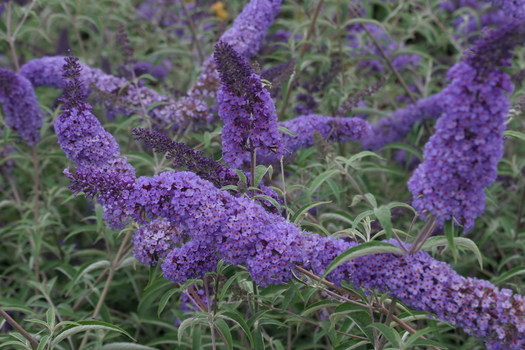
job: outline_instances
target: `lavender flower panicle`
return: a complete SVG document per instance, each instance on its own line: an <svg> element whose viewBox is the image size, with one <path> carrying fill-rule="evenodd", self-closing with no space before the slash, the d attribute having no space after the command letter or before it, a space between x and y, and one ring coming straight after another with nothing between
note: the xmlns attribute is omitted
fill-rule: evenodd
<svg viewBox="0 0 525 350"><path fill-rule="evenodd" d="M356 244L339 239L314 235L305 235L295 226L280 216L269 213L250 200L233 196L190 172L165 172L150 178L131 179L123 191L119 183L113 186L120 201L117 206L122 214L144 223L161 217L187 233L190 240L167 254L161 266L166 277L173 281L183 282L190 278L201 278L203 274L214 270L218 259L234 264L245 264L255 281L262 285L282 283L292 278L291 269L298 263L320 274L334 257ZM402 302L417 309L434 313L440 319L465 328L468 333L485 338L490 349L500 349L502 345L512 349L521 349L525 344L525 299L507 290L499 290L488 282L459 276L447 264L436 261L423 251L410 255L377 254L358 258L342 265L328 276L334 283L350 277L356 286L364 287L368 291L376 288L398 298ZM155 240L150 245L147 239L138 243L146 246L156 246ZM163 240L160 245L160 255L165 254ZM95 189L97 185L92 182L87 184Z"/></svg>
<svg viewBox="0 0 525 350"><path fill-rule="evenodd" d="M173 161L173 166L177 168L182 167L213 183L216 187L220 188L229 185L237 184L239 180L237 173L231 169L212 159L205 157L203 151L197 151L183 143L173 141L162 133L145 129L133 129L132 133L137 139L142 141L149 147L160 153L167 153L166 158Z"/></svg>
<svg viewBox="0 0 525 350"><path fill-rule="evenodd" d="M269 93L262 85L260 76L254 73L247 62L228 44L221 42L216 47L214 55L221 80L221 87L218 95L219 115L224 122L222 133L223 145L223 157L232 167L239 168L245 163L245 159L249 159L251 152L259 151L275 153L278 158L282 153L282 147L279 132L277 128L277 117L274 104Z"/></svg>
<svg viewBox="0 0 525 350"><path fill-rule="evenodd" d="M28 145L34 145L40 140L40 128L42 124L43 117L31 83L23 76L9 70L0 68L0 102L2 103L7 125L17 132Z"/></svg>
<svg viewBox="0 0 525 350"><path fill-rule="evenodd" d="M473 227L475 219L483 213L485 202L484 189L496 179L498 162L503 154L503 133L510 104L507 96L513 89L509 76L496 67L508 64L512 50L517 43L523 41L525 30L525 25L513 23L485 35L461 61L449 70L448 78L451 82L441 94L445 108L442 117L437 121L435 133L425 145L424 154L425 161L417 168L408 183L409 189L413 195L413 206L424 216L431 213L441 222L454 218L468 231Z"/></svg>
<svg viewBox="0 0 525 350"><path fill-rule="evenodd" d="M104 219L108 222L111 227L118 229L122 228L127 224L132 213L132 209L127 209L127 202L132 191L135 180L135 170L127 161L125 157L111 158L104 164L78 166L73 173L68 169L64 170L64 174L71 180L70 188L75 195L83 191L86 197L92 198L97 194L97 201L103 206L104 212Z"/></svg>
<svg viewBox="0 0 525 350"><path fill-rule="evenodd" d="M500 7L503 13L508 17L513 17L518 21L522 22L525 17L525 0L492 0L495 5Z"/></svg>
<svg viewBox="0 0 525 350"><path fill-rule="evenodd" d="M104 206L105 218L114 227L121 227L128 219L130 214L122 210L126 198L135 179L134 169L120 154L119 146L113 136L106 131L97 119L91 112L91 106L84 102L85 92L84 86L81 80L83 68L75 57L68 57L64 66L64 81L63 111L55 121L55 131L58 137L59 144L69 158L78 164L75 173L66 168L65 173L72 181L70 188L74 193L83 192L92 197L97 193L99 202Z"/></svg>
<svg viewBox="0 0 525 350"><path fill-rule="evenodd" d="M135 186L135 192L131 199L137 214L143 212L152 217L163 216L172 223L186 228L191 241L169 253L161 266L167 278L178 282L200 277L206 272L213 271L218 257L233 264L245 264L255 281L262 285L281 283L291 278L291 269L298 263L319 274L323 273L327 265L335 256L356 245L340 239L315 235L305 235L294 225L275 215L269 214L250 200L234 197L189 172L170 173L166 172L151 178L139 178ZM327 277L338 284L341 280L350 278L355 285L369 291L376 289L389 293L411 307L433 313L440 319L461 327L474 336L487 338L488 344L498 343L507 345L512 349L518 349L525 344L525 299L507 290L500 290L488 282L472 278L461 277L446 264L432 259L425 251L409 255L377 254L358 258L342 265Z"/></svg>
<svg viewBox="0 0 525 350"><path fill-rule="evenodd" d="M275 17L279 14L282 0L251 0L243 9L236 19L231 27L222 35L220 40L231 45L235 51L246 57L250 57L257 53L266 35L268 29L274 21Z"/></svg>
<svg viewBox="0 0 525 350"><path fill-rule="evenodd" d="M471 335L484 338L489 349L499 349L503 346L508 349L522 349L525 345L525 298L507 289L499 289L487 281L471 278L465 278L459 275L447 264L433 259L426 252L420 251L414 254L399 255L389 254L376 254L357 258L342 265L332 273L332 281L338 282L349 277L355 286L363 288L369 292L374 289L388 293L413 308L433 313L437 318L463 328ZM306 265L316 273L322 274L326 266L335 256L357 244L331 238L308 235L304 237L307 243L305 247L306 254L309 258ZM398 245L394 239L389 242Z"/></svg>

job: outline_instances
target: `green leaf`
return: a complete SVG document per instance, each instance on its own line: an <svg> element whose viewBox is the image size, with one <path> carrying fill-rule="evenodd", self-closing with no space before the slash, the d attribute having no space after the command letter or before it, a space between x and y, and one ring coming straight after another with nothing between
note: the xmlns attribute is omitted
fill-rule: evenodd
<svg viewBox="0 0 525 350"><path fill-rule="evenodd" d="M319 218L323 222L326 220L334 220L341 221L347 224L352 225L353 221L350 216L346 213L342 212L331 212L329 213L325 213L321 214Z"/></svg>
<svg viewBox="0 0 525 350"><path fill-rule="evenodd" d="M382 323L373 323L369 325L369 327L373 327L377 329L380 333L382 333L390 343L391 345L397 349L400 348L401 337L400 336L395 330Z"/></svg>
<svg viewBox="0 0 525 350"><path fill-rule="evenodd" d="M520 275L525 274L525 267L515 267L503 274L493 281L494 284L498 285L507 280L513 277Z"/></svg>
<svg viewBox="0 0 525 350"><path fill-rule="evenodd" d="M50 307L46 312L46 321L50 330L54 329L56 323L55 320L55 311L53 307Z"/></svg>
<svg viewBox="0 0 525 350"><path fill-rule="evenodd" d="M461 237L455 237L453 240L456 246L462 247L469 250L473 252L478 260L480 266L482 269L483 263L482 256L480 251L476 244L471 240L467 238ZM439 246L448 246L449 242L448 238L437 236L435 237L431 237L423 244L422 249L427 251Z"/></svg>
<svg viewBox="0 0 525 350"><path fill-rule="evenodd" d="M402 143L395 142L393 143L388 144L381 148L381 150L396 149L400 149L406 151L406 152L411 154L420 160L423 160L423 156L421 152L415 148L409 145Z"/></svg>
<svg viewBox="0 0 525 350"><path fill-rule="evenodd" d="M256 195L250 198L254 199L258 199L256 198L264 199L268 201L280 212L281 210L281 205L273 198L267 195Z"/></svg>
<svg viewBox="0 0 525 350"><path fill-rule="evenodd" d="M445 236L447 239L448 247L451 251L454 261L455 262L457 262L458 253L457 248L454 241L455 235L454 228L455 228L454 224L452 220L446 220L444 224L444 230Z"/></svg>
<svg viewBox="0 0 525 350"><path fill-rule="evenodd" d="M263 165L258 165L255 170L255 184L253 184L251 185L259 189L259 186L263 178L268 171L269 168Z"/></svg>
<svg viewBox="0 0 525 350"><path fill-rule="evenodd" d="M225 191L234 191L238 192L238 186L234 185L228 185L221 187L220 190Z"/></svg>
<svg viewBox="0 0 525 350"><path fill-rule="evenodd" d="M340 156L336 157L336 160L341 162L345 164L346 167L351 167L355 169L359 168L356 164L358 161L365 157L373 157L381 159L384 159L376 153L369 151L363 151L354 155L349 158L347 158Z"/></svg>
<svg viewBox="0 0 525 350"><path fill-rule="evenodd" d="M426 328L419 330L415 333L411 334L405 342L405 347L409 347L419 340L421 340L425 341L424 339L420 339L423 335L428 334L438 334L441 330L441 328L437 327L426 327Z"/></svg>
<svg viewBox="0 0 525 350"><path fill-rule="evenodd" d="M157 350L159 349L155 348L138 344L126 342L120 342L116 343L113 343L107 344L101 347L100 350Z"/></svg>
<svg viewBox="0 0 525 350"><path fill-rule="evenodd" d="M315 178L314 178L309 186L309 196L313 196L311 195L327 180L333 176L339 173L339 170L333 169L332 170L328 170L320 174Z"/></svg>
<svg viewBox="0 0 525 350"><path fill-rule="evenodd" d="M264 342L263 334L258 330L256 328L254 331L253 329L252 336L254 340L253 349L254 350L265 350L266 348Z"/></svg>
<svg viewBox="0 0 525 350"><path fill-rule="evenodd" d="M378 208L374 208L374 213L377 218L382 226L385 230L387 234L387 238L392 238L393 236L393 229L391 221L391 212L388 206L381 206Z"/></svg>
<svg viewBox="0 0 525 350"><path fill-rule="evenodd" d="M369 242L363 243L347 250L335 258L330 264L327 268L322 277L324 278L332 271L339 266L345 262L349 261L358 257L375 254L388 253L403 255L404 252L399 248L392 244L384 242L371 241Z"/></svg>
<svg viewBox="0 0 525 350"><path fill-rule="evenodd" d="M237 174L240 181L241 182L247 185L248 181L247 180L246 174L241 170L237 169L234 169L234 170Z"/></svg>
<svg viewBox="0 0 525 350"><path fill-rule="evenodd" d="M280 131L293 137L296 137L299 136L288 129L282 126L278 126L278 128Z"/></svg>
<svg viewBox="0 0 525 350"><path fill-rule="evenodd" d="M290 220L292 222L296 224L299 224L300 222L310 209L311 209L318 206L331 203L331 201L323 201L321 202L316 202L308 204L305 205L296 211Z"/></svg>
<svg viewBox="0 0 525 350"><path fill-rule="evenodd" d="M175 284L165 279L161 278L156 280L146 287L144 293L141 298L137 310L139 315L146 315L152 311L152 305L159 297L162 294L169 288L173 288Z"/></svg>
<svg viewBox="0 0 525 350"><path fill-rule="evenodd" d="M177 289L171 289L164 293L160 300L159 305L157 311L157 315L160 319L160 315L166 306L171 297L176 293L180 291Z"/></svg>
<svg viewBox="0 0 525 350"><path fill-rule="evenodd" d="M227 344L228 348L228 349L233 350L233 340L230 329L227 323L222 319L216 319L214 323L214 324L223 336L223 337Z"/></svg>
<svg viewBox="0 0 525 350"><path fill-rule="evenodd" d="M329 307L336 307L341 304L338 302L333 301L329 300L322 300L308 306L301 314L301 316L306 317L310 315L312 313L317 311L318 310L323 309Z"/></svg>
<svg viewBox="0 0 525 350"><path fill-rule="evenodd" d="M218 316L223 317L228 319L236 323L243 331L248 338L249 342L252 346L253 349L254 345L254 340L252 334L248 325L244 319L245 318L236 311L235 310L231 311L227 311Z"/></svg>
<svg viewBox="0 0 525 350"><path fill-rule="evenodd" d="M49 341L50 337L49 335L44 335L40 340L40 341L36 350L44 350Z"/></svg>
<svg viewBox="0 0 525 350"><path fill-rule="evenodd" d="M73 335L78 333L85 332L93 330L100 330L115 331L121 333L125 335L134 341L136 340L126 331L120 327L107 322L92 320L86 320L82 321L77 321L77 326L73 325L67 327L60 331L57 335L53 340L51 344L51 349L57 345L62 341L67 338Z"/></svg>
<svg viewBox="0 0 525 350"><path fill-rule="evenodd" d="M507 130L502 134L505 136L511 136L520 139L520 140L525 142L525 133L520 132L511 130Z"/></svg>

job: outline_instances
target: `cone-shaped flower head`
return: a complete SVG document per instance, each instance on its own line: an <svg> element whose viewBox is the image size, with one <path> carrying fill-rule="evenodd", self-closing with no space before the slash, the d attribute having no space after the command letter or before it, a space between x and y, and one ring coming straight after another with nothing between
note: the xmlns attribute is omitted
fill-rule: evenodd
<svg viewBox="0 0 525 350"><path fill-rule="evenodd" d="M274 104L268 91L263 87L260 76L254 73L247 61L228 44L221 42L217 44L214 56L221 80L221 86L218 93L219 115L224 122L222 135L223 141L223 158L233 167L240 168L250 156L251 152L258 150L272 152L279 156L282 152L282 148L279 131L277 127L277 117Z"/></svg>
<svg viewBox="0 0 525 350"><path fill-rule="evenodd" d="M7 125L20 134L22 138L27 144L32 145L36 144L40 138L39 130L42 125L42 113L40 108L31 83L24 77L16 73L9 70L0 68L0 102L2 103Z"/></svg>

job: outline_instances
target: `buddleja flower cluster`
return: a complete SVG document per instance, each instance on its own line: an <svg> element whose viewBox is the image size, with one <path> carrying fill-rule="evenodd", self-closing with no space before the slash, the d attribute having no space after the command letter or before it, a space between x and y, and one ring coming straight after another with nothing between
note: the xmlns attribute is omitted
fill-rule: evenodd
<svg viewBox="0 0 525 350"><path fill-rule="evenodd" d="M78 165L74 173L66 169L64 174L73 180L71 188L74 193L82 191L89 196L93 196L98 193L98 200L103 204L105 211L105 218L114 227L120 227L128 221L127 214L122 211L125 196L135 178L134 168L121 156L118 144L111 134L106 131L91 111L91 106L84 101L86 91L85 86L81 80L82 68L76 57L68 57L64 66L64 77L65 81L63 103L63 111L57 118L54 125L60 146L68 157Z"/></svg>
<svg viewBox="0 0 525 350"><path fill-rule="evenodd" d="M258 151L275 153L278 158L282 153L282 148L279 131L277 127L277 117L274 104L269 93L263 86L260 76L254 73L246 60L229 45L224 42L220 42L216 45L214 56L221 79L221 85L217 99L219 107L219 116L225 123L222 131L223 153L224 158L233 168L241 168L244 162L250 159L252 153Z"/></svg>
<svg viewBox="0 0 525 350"><path fill-rule="evenodd" d="M0 68L0 102L2 103L7 125L20 134L21 137L27 144L32 145L36 144L40 138L40 129L42 125L42 113L39 107L33 88L28 80L22 76L9 70Z"/></svg>
<svg viewBox="0 0 525 350"><path fill-rule="evenodd" d="M503 138L504 124L510 105L507 95L512 92L513 88L508 75L496 67L508 64L512 50L518 42L523 41L525 25L513 23L489 33L476 44L461 62L454 66L448 73L448 78L451 82L441 95L444 107L443 114L436 124L436 131L425 146L424 153L425 160L416 170L408 183L409 188L414 197L413 206L424 215L431 213L441 222L454 218L467 230L473 227L475 218L483 213L485 202L484 189L497 178L497 164L503 153Z"/></svg>
<svg viewBox="0 0 525 350"><path fill-rule="evenodd" d="M64 112L57 121L56 130L63 150L79 165L75 174L67 172L73 181L73 189L93 195L97 192L112 223L121 223L130 218L142 225L134 237L135 256L143 262L155 265L162 258L161 268L165 276L175 282L183 282L191 278L198 278L215 269L219 258L233 264L244 264L256 282L262 285L282 283L290 279L295 265L301 265L321 275L333 258L357 244L345 240L305 233L282 217L268 212L251 200L231 195L191 172L164 172L153 177L135 177L133 169L120 154L116 141L108 136L85 104L78 79L80 74L76 61L69 59L65 73L72 82L66 87ZM337 283L348 280L370 292L375 289L387 292L409 306L433 313L440 319L462 327L471 334L487 338L487 346L492 349L522 349L525 345L525 299L507 290L500 290L488 282L459 276L447 264L436 261L424 252L403 255L385 254L368 255L343 264L328 275L329 279ZM514 44L524 36L520 26L510 26L494 33L476 46L470 56L450 71L452 82L443 95L449 105L438 123L436 134L429 142L425 151L428 156L417 176L423 176L431 170L439 172L451 165L459 169L458 180L451 185L466 188L473 183L465 175L462 161L468 162L483 180L491 178L490 170L478 166L478 161L494 160L500 151L497 140L490 137L492 131L501 134L501 117L508 106L505 93L511 88L507 77L497 69L488 68L484 59L493 61L496 55L501 60L496 62L504 66ZM250 84L253 73L245 62L236 57L232 49L228 54L234 60L225 60L223 71L236 73L221 77L227 93L235 99L235 108L254 108L247 105L267 100L244 95L245 91L261 93L262 86ZM443 140L450 142L460 153L464 147L476 151L457 157ZM87 138L75 132L73 124L86 133L86 125L93 129ZM354 133L352 124L342 135ZM497 115L494 123L487 117L489 113ZM453 100L453 92L461 97L463 101ZM341 131L330 129L325 137ZM450 130L453 123L464 127ZM435 194L439 187L432 187L429 193ZM485 78L487 84L481 85L481 78ZM471 115L481 118L479 123ZM244 79L231 80L236 76ZM487 155L483 159L478 153ZM95 152L92 147L101 148ZM460 77L469 84L462 83Z"/></svg>

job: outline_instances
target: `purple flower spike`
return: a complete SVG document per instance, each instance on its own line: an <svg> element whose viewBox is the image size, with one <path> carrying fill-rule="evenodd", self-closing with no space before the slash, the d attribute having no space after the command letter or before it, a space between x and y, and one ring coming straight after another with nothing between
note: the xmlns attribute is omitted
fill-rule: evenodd
<svg viewBox="0 0 525 350"><path fill-rule="evenodd" d="M413 206L424 216L432 214L441 222L454 218L468 231L473 227L475 219L483 213L485 202L484 189L496 179L497 165L503 154L503 138L504 124L510 105L507 95L512 92L513 88L508 75L497 68L497 66L507 65L513 48L518 42L522 41L525 33L525 25L510 24L488 34L475 45L460 63L456 64L449 72L448 77L451 82L441 94L444 108L442 117L437 121L435 133L425 146L424 153L425 161L418 167L409 181L408 186L413 195Z"/></svg>
<svg viewBox="0 0 525 350"><path fill-rule="evenodd" d="M374 289L388 293L413 308L433 313L439 319L463 328L467 333L480 338L486 338L488 349L523 349L525 345L525 299L507 289L499 289L487 281L471 278L465 278L457 274L448 264L435 260L426 252L420 251L414 254L399 255L389 254L376 254L357 258L342 265L329 275L335 283L350 277L355 286L363 288L369 293ZM355 243L348 243L328 237L305 236L308 243L305 254L309 259L307 266L317 273L322 274L326 265L331 259L345 250L355 246ZM393 239L390 243L397 244Z"/></svg>
<svg viewBox="0 0 525 350"><path fill-rule="evenodd" d="M0 68L0 102L2 103L7 125L17 132L28 145L34 145L39 141L40 137L39 131L42 124L42 113L39 107L38 102L30 82L24 77L9 70Z"/></svg>
<svg viewBox="0 0 525 350"><path fill-rule="evenodd" d="M513 17L518 20L522 22L525 17L525 0L493 0L493 3L497 6L499 6L504 14L509 17Z"/></svg>
<svg viewBox="0 0 525 350"><path fill-rule="evenodd" d="M272 24L276 16L279 14L282 0L251 0L243 9L234 22L231 28L226 31L221 37L221 41L230 44L235 51L246 57L250 57L257 53L266 35L268 29Z"/></svg>
<svg viewBox="0 0 525 350"><path fill-rule="evenodd" d="M97 199L104 209L104 218L112 228L120 229L129 222L129 219L133 212L132 208L129 208L128 201L133 190L133 186L135 182L135 169L122 157L114 158L102 165L91 165L78 167L73 173L67 169L63 172L71 181L70 189L76 194L83 191L87 197L93 197L97 194Z"/></svg>
<svg viewBox="0 0 525 350"><path fill-rule="evenodd" d="M223 157L232 167L240 168L250 156L251 152L261 151L274 153L277 158L282 154L282 147L279 132L277 128L277 117L274 104L269 93L262 85L260 76L253 72L244 58L239 55L230 45L220 41L216 46L215 55L214 55L221 79L221 87L218 95L219 115L224 122L222 134L223 142Z"/></svg>

